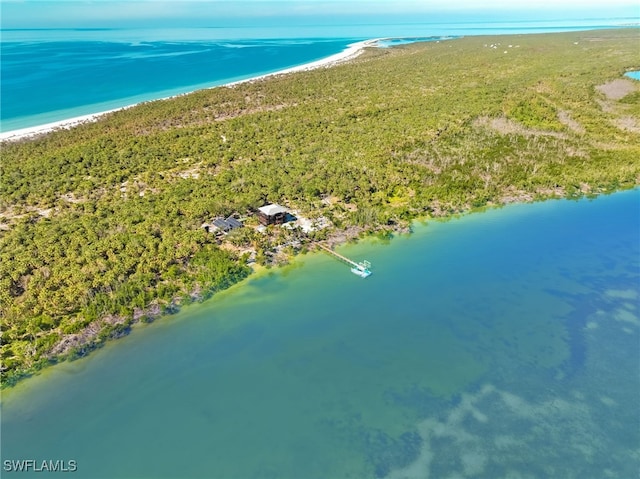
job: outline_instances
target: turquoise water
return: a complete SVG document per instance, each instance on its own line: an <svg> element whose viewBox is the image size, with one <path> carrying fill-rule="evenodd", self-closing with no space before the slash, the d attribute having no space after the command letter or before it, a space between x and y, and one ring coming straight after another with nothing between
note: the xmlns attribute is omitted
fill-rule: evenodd
<svg viewBox="0 0 640 479"><path fill-rule="evenodd" d="M325 22L292 16L275 25L265 19L252 26L224 26L208 28L158 28L30 29L2 29L0 46L2 61L2 88L0 92L0 131L7 132L105 111L249 78L314 61L343 51L350 43L369 38L403 37L412 39L389 41L388 46L427 39L450 38L454 36L518 33L535 33L605 28L629 24L635 18L573 18L569 20L528 20L506 15L491 18L457 14L458 15L424 17L399 20L395 17L369 18L367 22L357 18Z"/></svg>
<svg viewBox="0 0 640 479"><path fill-rule="evenodd" d="M340 248L340 252L356 260L369 259L374 274L365 280L351 274L346 266L323 254L304 255L287 268L270 270L204 303L140 328L85 359L56 366L2 394L2 459L76 460L79 478L498 478L635 478L640 464L639 366L637 352L640 330L640 189L589 200L548 202L512 206L414 227L415 233L388 241L372 240Z"/></svg>
<svg viewBox="0 0 640 479"><path fill-rule="evenodd" d="M1 118L3 132L108 110L154 99L161 98L251 77L326 57L343 50L355 40L338 39L328 40L286 40L184 41L143 41L133 42L111 41L18 41L2 43L3 87L0 94L2 103Z"/></svg>
<svg viewBox="0 0 640 479"><path fill-rule="evenodd" d="M640 80L640 71L634 71L626 73L626 75L634 79L639 80Z"/></svg>

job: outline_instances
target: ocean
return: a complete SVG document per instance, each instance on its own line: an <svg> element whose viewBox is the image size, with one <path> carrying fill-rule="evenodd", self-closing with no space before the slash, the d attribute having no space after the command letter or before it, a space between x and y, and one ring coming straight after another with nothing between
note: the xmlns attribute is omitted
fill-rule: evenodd
<svg viewBox="0 0 640 479"><path fill-rule="evenodd" d="M373 275L363 280L328 254L316 253L298 257L290 266L265 272L209 300L140 328L83 359L55 366L2 393L2 460L75 461L78 478L294 478L536 478L591 479L636 477L640 461L640 432L638 343L640 331L640 188L591 199L550 201L512 205L442 221L415 224L413 233L385 241L373 239L339 248L349 258L372 261ZM18 477L44 477L36 472Z"/></svg>
<svg viewBox="0 0 640 479"><path fill-rule="evenodd" d="M321 26L298 26L294 17L284 26L264 25L257 27L98 29L2 29L0 39L0 52L2 60L0 99L0 131L4 133L97 113L250 78L315 61L343 51L352 43L371 38L409 38L413 41L469 35L552 32L614 27L638 20L633 18L601 18L561 20L518 21L502 19L467 20L463 22L452 18L441 18L425 23L414 20L394 24L383 18L367 24Z"/></svg>

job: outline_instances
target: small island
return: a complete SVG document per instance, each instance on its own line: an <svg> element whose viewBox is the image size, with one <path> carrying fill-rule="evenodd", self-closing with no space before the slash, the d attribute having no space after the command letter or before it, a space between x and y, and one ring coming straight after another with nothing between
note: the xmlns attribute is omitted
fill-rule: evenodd
<svg viewBox="0 0 640 479"><path fill-rule="evenodd" d="M552 34L484 36L402 45L387 49L370 48L347 63L201 91L168 100L151 102L105 115L97 121L27 139L2 143L0 230L0 297L2 325L2 385L7 385L59 359L81 357L110 339L126 334L135 322L151 320L191 302L202 300L250 275L253 264L276 265L319 244L332 245L367 234L389 235L408 230L414 219L441 218L508 203L601 194L640 185L640 83L624 75L640 68L638 50L639 28ZM264 210L273 203L282 208Z"/></svg>

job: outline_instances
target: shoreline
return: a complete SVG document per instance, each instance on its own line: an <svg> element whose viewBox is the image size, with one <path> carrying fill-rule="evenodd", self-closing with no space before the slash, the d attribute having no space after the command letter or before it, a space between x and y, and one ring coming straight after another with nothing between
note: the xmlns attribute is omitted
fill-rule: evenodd
<svg viewBox="0 0 640 479"><path fill-rule="evenodd" d="M630 188L638 188L638 176L631 177L628 171L628 166L626 162L626 156L621 154L618 163L615 163L616 158L615 154L611 154L612 167L615 174L618 170L614 167L619 164L619 171L614 178L603 176L598 176L596 169L600 164L595 164L589 169L589 162L584 161L584 156L580 156L576 155L571 151L561 148L562 144L556 147L551 145L555 147L549 150L552 155L554 154L566 156L582 162L584 169L568 169L566 179L564 174L558 179L557 173L548 177L544 175L540 177L540 181L532 183L522 184L519 178L521 178L521 170L507 171L505 175L497 177L494 183L496 187L490 190L486 188L492 178L489 179L479 176L485 183L484 190L481 186L480 182L472 189L465 187L458 186L444 175L441 183L434 183L435 187L443 186L450 190L449 196L439 194L439 190L436 190L430 194L415 201L409 200L412 195L411 191L416 192L422 186L418 185L413 191L413 183L407 183L409 190L398 193L394 190L389 189L390 186L395 188L396 182L388 181L382 182L377 186L379 189L386 188L389 207L384 205L378 210L374 210L373 213L381 213L374 216L368 214L360 218L345 216L343 215L353 211L352 206L356 205L356 212L359 205L358 201L351 203L346 203L353 198L345 195L336 197L336 201L344 203L337 212L337 217L340 221L336 228L335 234L330 234L328 238L324 235L311 238L312 243L323 240L337 245L343 244L353 238L357 238L362 231L362 227L367 229L363 233L370 234L380 234L384 240L398 232L398 228L404 227L411 228L404 222L417 220L420 221L425 218L441 217L446 218L455 217L462 214L471 213L478 208L483 211L487 208L500 207L509 203L522 203L535 202L555 197L566 198L580 198L585 196L590 197L597 196L602 193L605 194L622 189L626 189L624 185L634 185ZM141 307L135 307L132 313L128 304L123 311L113 307L108 311L115 311L114 313L104 316L99 320L100 324L92 325L79 333L87 333L88 342L91 343L93 338L91 335L99 334L94 348L100 347L106 340L115 339L122 335L127 334L131 325L139 321L143 322L159 313L166 313L171 314L174 310L174 305L178 308L178 303L173 301L178 297L181 304L181 298L184 298L184 306L200 299L199 294L203 292L197 285L197 282L189 281L191 282L183 282L177 285L182 285L182 289L178 288L176 290L180 296L171 297L172 293L154 296L152 300L144 299L145 304L139 300L134 304ZM232 88L234 84L256 81L255 85L263 85L261 78L268 77L273 77L284 72L317 68L324 66L327 68L346 59L353 58L351 52L357 55L359 52L364 50L364 46L369 46L374 45L381 46L382 40L370 40L366 42L360 42L353 44L338 54L330 56L321 60L304 64L277 72L256 77L229 84ZM546 136L552 138L558 138L558 133L552 130L538 130L533 127L521 125L519 129L515 130L498 125L491 125L486 122L490 121L484 115L485 111L484 106L479 104L477 120L469 124L471 128L482 128L491 127L488 131L482 130L482 135L487 135L491 138L498 134L502 135L506 135L516 131L526 138L541 136ZM386 164L382 158L386 158L389 150L394 148L396 143L395 136L389 139L388 142L381 145L376 149L370 150L374 153L380 152L381 161L377 163L372 162L373 167L378 164L379 177L395 178L396 170L386 168ZM596 151L600 151L597 141L601 138L595 134L592 139L584 134L581 130L570 123L567 127L566 139L575 138L583 144L588 145L595 145ZM78 343L76 344L67 343L61 345L61 350L69 346L73 349L69 351L70 355L69 358L79 357L88 354L93 348L91 344L87 345ZM323 77L325 73L330 77L334 74L342 76L341 71L353 69L359 70L364 64L373 63L366 61L370 56L365 54L365 61L361 61L343 64L339 70L324 70ZM522 158L526 161L525 165L531 165L534 160L540 165L554 164L554 156L544 155L531 157L526 157ZM245 273L246 269L241 271L235 268L230 268L227 275L230 281L220 282L210 283L213 285L229 285L231 281L235 281L240 278L240 273ZM379 131L377 117L363 125L372 127L362 131L372 135L364 138L375 138L375 134ZM470 136L470 140L462 145L469 148L470 154L474 154L475 150L475 144L483 145L481 141L485 137L475 136ZM453 88L442 93L442 95L447 95L447 101L460 100L464 101L467 95L466 90L460 93L458 98L455 94L456 92ZM598 86L597 82L592 82L589 77L577 85L582 88L588 87L591 90L607 86L608 84ZM558 52L557 57L550 57L555 62L551 65L565 65L561 63L565 58L565 54L561 44L557 48ZM632 38L630 35L624 36L623 40L618 40L619 37L612 34L611 39L604 37L602 41L608 40L617 44L622 44L621 51L626 52L622 47L626 47L626 37ZM294 83L300 78L297 76L275 77L276 84L284 80L284 88L290 83ZM626 152L628 148L626 143L620 141L619 146L617 142L610 145L611 151L617 151ZM270 251L278 247L274 242L266 242L262 253L269 252L268 258L275 257ZM56 337L49 335L54 341L61 336L72 334L75 335L77 328L70 330L59 329L60 334ZM413 118L413 114L422 115L425 108L416 108L408 110L407 114L409 119ZM352 184L361 185L363 180L369 180L371 176L364 178L354 174L352 183L347 183L348 186ZM408 55L403 55L403 62L393 63L393 65L403 65L408 64L412 69L413 65L412 58L406 58ZM161 213L156 213L149 208L145 209L139 209L141 214L147 212L153 217L158 217L163 211L157 210ZM170 233L179 232L184 226L184 224L172 226L168 223ZM398 108L405 108L406 99L403 97L398 100L396 104L392 104L391 106L399 105ZM592 113L592 115L585 117L589 120L594 119L594 123L603 114L597 113ZM28 142L22 144L16 143L15 147L28 149L31 148ZM54 204L51 199L43 197L44 201L42 206L49 206ZM327 118L332 118L332 104L326 107ZM225 193L233 194L238 190L232 189L221 189L221 195ZM98 171L111 171L109 161L105 161L105 166ZM415 77L412 75L403 75L407 82L415 82ZM371 197L368 192L365 192L363 206L369 206L367 199ZM509 126L510 117L505 115L498 120L506 123ZM212 288L204 290L204 296L219 291ZM354 82L353 93L358 94L360 90L358 83ZM503 149L495 149L496 157L502 157ZM482 72L486 67L487 63L482 63L480 67L476 67ZM479 162L478 167L489 165L490 168L492 164ZM106 327L101 331L92 328L103 325ZM595 173L591 176L587 176L583 171L589 172L593 170ZM28 317L28 314L33 314L25 307L26 312L22 317ZM331 198L327 205L331 207L335 202ZM484 56L488 58L495 53L490 51ZM440 131L433 130L433 134L438 138ZM173 211L173 203L168 206L167 211ZM21 359L18 354L14 354L11 359ZM108 119L97 125L99 127L111 120ZM395 70L386 68L379 71L386 72ZM114 207L120 204L115 196ZM604 50L607 46L606 44L595 51ZM532 40L533 47L541 43ZM293 128L297 128L297 122L291 122ZM429 167L438 166L438 164L427 163ZM58 138L62 139L63 135L59 137L48 137L52 140ZM425 82L430 79L430 75L425 75ZM345 141L349 141L352 136L345 136ZM579 68L588 68L590 63L583 67L581 63ZM396 206L401 206L402 210L392 209ZM69 238L78 237L81 235L68 235ZM379 88L382 93L386 92L386 88ZM47 179L49 176L48 172L42 176ZM130 314L133 314L133 321L129 321ZM593 61L594 65L598 59L595 55ZM47 358L56 362L59 358ZM242 105L242 98L239 98L238 104ZM195 271L186 271L190 274L193 273L195 278ZM359 151L367 152L363 146ZM183 168L177 168L181 171L190 171L185 169ZM307 201L312 205L313 197ZM27 160L37 162L37 158ZM312 248L303 248L302 253L307 250ZM104 314L108 310L104 309L100 314ZM81 342L85 337L77 337ZM630 46L628 50L631 54L633 51ZM447 117L443 117L446 122L450 121ZM169 305L169 309L163 308L164 305ZM308 169L308 164L304 163L303 166ZM9 262L11 270L15 267ZM73 200L75 198L72 194L69 199ZM28 272L20 278L25 277L31 272ZM455 73L458 67L452 67ZM172 118L169 116L163 115L163 118ZM173 168L173 163L169 163L169 167ZM16 165L16 172L20 173L20 171ZM325 191L331 191L328 185ZM170 248L176 242L168 244ZM99 187L102 183L98 183L94 186ZM130 305L133 309L134 303L130 302ZM411 156L406 157L410 160L414 158ZM60 188L60 191L67 191L66 186L64 190ZM400 202L395 202L394 199L400 199ZM608 65L600 67L604 70ZM156 104L159 108L164 104ZM155 298L160 300L154 304ZM43 337L50 333L42 333ZM208 189L204 194L209 195ZM474 51L470 49L468 55ZM593 72L600 71L594 68ZM165 269L164 265L160 270L161 271ZM379 56L374 53L372 57ZM285 195L281 196L287 201ZM267 188L271 183L266 183ZM160 273L159 278L164 278ZM87 275L90 280L92 275ZM217 183L211 183L216 187ZM54 332L58 335L58 329ZM488 79L492 76L487 74ZM319 192L325 193L324 189ZM272 132L268 132L264 134L267 135ZM335 171L339 172L342 170L338 169ZM477 170L483 172L485 169ZM518 125L515 119L514 124ZM263 170L256 170L259 173ZM334 175L327 175L328 178ZM627 82L631 85L631 80ZM397 87L397 83L392 86ZM425 99L425 104L429 100ZM590 110L585 110L588 114ZM422 152L418 149L414 151ZM190 150L184 152L188 154ZM446 175L448 170L444 170ZM28 182L26 186L31 186ZM142 287L146 287L142 282ZM372 50L369 54L376 51ZM235 91L230 89L228 92ZM287 250L283 253L288 254ZM443 48L448 47L445 44ZM204 141L209 140L206 137ZM117 171L115 167L112 170ZM560 170L561 173L566 170ZM136 213L138 212L136 204ZM412 90L407 89L410 93ZM414 96L409 99L413 100ZM448 145L444 144L443 148ZM267 257L266 253L263 258ZM448 100L450 96L452 100ZM527 142L526 146L530 146ZM418 148L422 146L418 144ZM372 155L374 159L377 157ZM117 189L117 181L115 186ZM323 194L323 198L327 195ZM295 202L292 206L296 206ZM195 288L191 288L195 284ZM490 92L493 90L486 90ZM434 150L437 152L441 150Z"/></svg>
<svg viewBox="0 0 640 479"><path fill-rule="evenodd" d="M273 72L259 75L241 80L233 81L205 88L198 88L189 92L137 103L96 113L83 115L40 125L12 130L0 133L0 142L10 142L33 138L63 129L70 129L83 124L96 122L105 115L131 108L143 103L168 100L189 94L198 91L224 87L233 87L244 83L248 83L286 74L323 68L328 68L347 61L354 59L364 52L364 48L378 47L378 43L386 38L375 38L349 44L343 51L324 58Z"/></svg>
<svg viewBox="0 0 640 479"><path fill-rule="evenodd" d="M140 327L180 313L184 308L196 303L202 304L215 296L227 293L241 287L249 281L267 274L273 269L277 271L289 265L298 258L307 254L326 254L317 245L324 243L333 249L374 239L383 233L385 240L392 240L402 235L413 235L415 224L424 224L430 221L446 221L482 212L488 209L497 210L509 205L528 205L550 201L586 200L590 196L585 193L576 198L563 193L535 197L526 194L513 197L502 198L503 202L495 202L479 208L471 207L453 212L440 211L410 219L407 225L397 225L389 229L381 228L352 227L345 229L336 229L324 240L310 240L305 250L297 251L288 257L286 261L268 265L252 264L249 273L224 288L204 295L199 290L195 290L187 297L176 297L163 309L156 303L150 304L136 311L131 319L115 315L103 316L98 323L92 323L78 332L70 334L60 340L45 358L28 369L0 384L0 391L11 389L31 377L41 374L42 371L58 364L85 358L112 341L127 336ZM590 199L639 190L640 186L635 185L628 188L623 187L610 191L599 191Z"/></svg>

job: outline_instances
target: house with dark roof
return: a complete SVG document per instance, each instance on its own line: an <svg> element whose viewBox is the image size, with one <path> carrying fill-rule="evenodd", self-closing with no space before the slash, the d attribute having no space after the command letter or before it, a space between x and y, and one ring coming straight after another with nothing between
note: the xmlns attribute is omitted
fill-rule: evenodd
<svg viewBox="0 0 640 479"><path fill-rule="evenodd" d="M235 229L240 228L244 226L242 222L232 216L227 217L229 218L216 218L209 224L206 223L201 226L208 232L218 232L227 233Z"/></svg>

